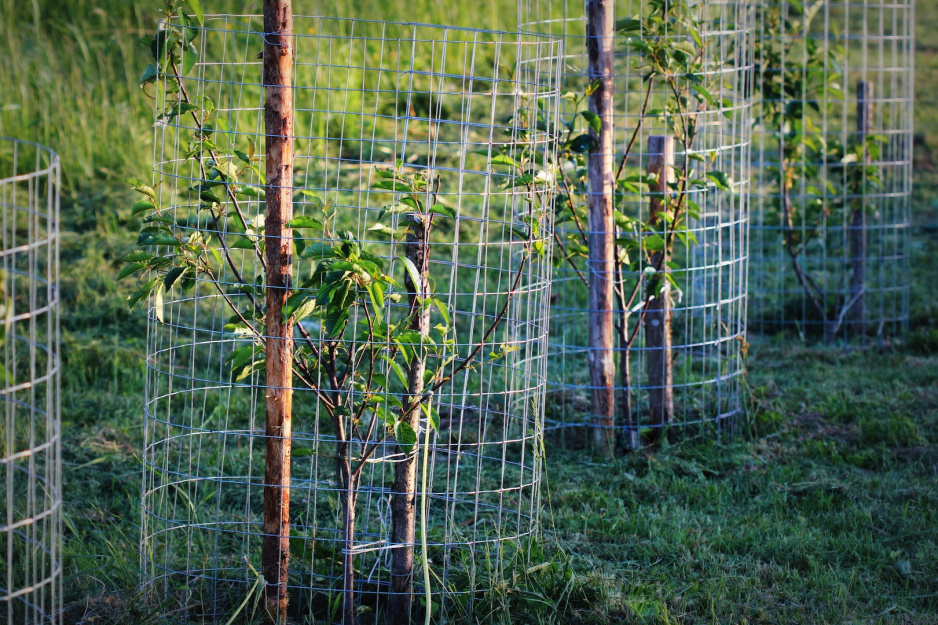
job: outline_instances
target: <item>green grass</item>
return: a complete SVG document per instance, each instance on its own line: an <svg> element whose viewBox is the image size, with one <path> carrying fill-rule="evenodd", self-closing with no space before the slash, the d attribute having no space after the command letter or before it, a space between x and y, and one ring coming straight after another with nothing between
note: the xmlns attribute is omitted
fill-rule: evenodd
<svg viewBox="0 0 938 625"><path fill-rule="evenodd" d="M654 454L637 454L612 463L585 461L581 453L549 448L545 537L478 606L478 622L560 623L938 623L938 288L933 269L938 247L938 107L938 4L919 2L913 320L908 338L862 351L830 350L754 337L750 348L749 417L735 441L719 444L693 440ZM132 247L136 225L130 218L125 176L146 177L149 170L152 104L135 86L147 52L135 42L155 20L157 1L89 0L0 0L0 134L40 141L60 152L65 168L63 258L65 533L66 623L158 623L136 600L141 463L144 318L123 303L131 285L115 283L116 261ZM342 15L357 11L391 19L504 26L513 21L515 3L505 0L461 4L393 1L385 4L348 2L335 8ZM203 1L210 11L241 9L256 13L259 3Z"/></svg>

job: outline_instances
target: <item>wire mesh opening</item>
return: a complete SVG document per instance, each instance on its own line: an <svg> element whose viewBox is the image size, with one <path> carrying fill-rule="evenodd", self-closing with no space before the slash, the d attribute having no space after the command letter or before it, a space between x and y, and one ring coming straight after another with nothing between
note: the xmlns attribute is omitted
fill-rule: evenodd
<svg viewBox="0 0 938 625"><path fill-rule="evenodd" d="M796 3L785 0L763 0L758 11L754 162L759 173L752 190L756 209L752 231L752 284L751 323L754 330L769 333L788 332L809 340L858 339L895 335L909 324L909 258L914 36L914 1Z"/></svg>
<svg viewBox="0 0 938 625"><path fill-rule="evenodd" d="M648 62L628 41L656 39L643 30L653 5L645 2L622 0L616 3L614 119L617 228L617 275L601 275L589 266L585 251L588 233L596 228L584 221L584 206L591 191L581 172L567 164L568 189L580 185L555 231L565 245L556 245L552 293L547 428L559 430L566 442L577 444L581 425L615 429L631 448L637 445L639 434L658 438L661 430L721 426L741 410L738 376L743 372L747 282L749 169L751 125L752 13L748 3L731 0L701 0L684 3L699 34L699 41L683 31L666 31L661 37L700 51L700 68L691 79L674 70L675 85L689 87L687 122L696 126L697 135L691 146L680 141L662 113L675 94L667 80L647 80ZM649 145L664 136L673 141L674 165L699 181L687 190L687 219L670 252L670 261L663 267L670 275L671 347L673 419L663 420L652 408L653 396L665 390L649 363L666 348L650 343L645 327L652 309L644 295L656 266L648 251L668 235L667 226L645 227L654 193L639 184L658 155ZM591 412L589 358L602 356L591 352L587 339L590 316L587 284L593 280L615 280L615 340L611 350L616 363L616 424L600 426ZM521 30L564 36L563 90L573 94L584 94L594 79L588 72L585 6L582 2L520 0L519 21ZM572 97L564 97L564 121L582 128L583 104Z"/></svg>
<svg viewBox="0 0 938 625"><path fill-rule="evenodd" d="M408 212L400 206L415 198L440 208L426 247L428 283L442 305L427 312L431 323L449 326L449 363L429 362L452 379L436 391L430 409L420 413L415 449L406 453L382 423L368 430L378 411L329 419L323 406L343 396L352 406L366 392L356 386L330 387L326 353L296 377L293 406L289 611L298 623L339 621L344 556L352 552L361 619L381 622L390 590L391 489L397 463L417 457L416 595L431 590L436 617L470 611L474 596L498 583L501 562L537 530L546 358L550 239L541 207L550 199L545 180L526 179L508 161L554 162L559 40L453 28L295 16L294 106L296 139L294 220L313 219L325 227L295 229L296 292L308 291L316 263L344 244L368 250L401 284L408 279L403 261ZM249 610L259 581L264 479L264 369L256 335L246 328L253 320L255 282L264 280L256 245L262 240L264 109L262 78L262 20L251 16L207 16L197 38L197 58L173 98L191 103L170 116L160 101L154 160L160 210L152 214L182 244L208 245L221 252L213 267L223 287L197 273L186 289L175 288L149 301L142 547L143 587L155 601L168 600L173 619L224 622L239 610ZM191 158L193 132L200 142L243 153L236 181L205 196L206 157ZM335 464L343 441L351 441L350 459L359 461L372 449L361 473L352 545L343 535L343 486ZM400 365L377 359L369 375L386 377L385 406L407 402ZM335 326L311 316L297 323L295 342L325 349ZM369 341L370 307L352 305L341 340L350 346ZM387 298L383 321L390 326L407 318L409 302ZM240 245L218 250L221 236L238 237ZM459 368L475 350L482 354L473 367ZM425 543L430 571L424 571L420 551ZM401 192L402 179L419 191ZM161 81L178 68L161 68Z"/></svg>
<svg viewBox="0 0 938 625"><path fill-rule="evenodd" d="M5 411L5 434L0 444L0 466L2 470L0 497L5 506L0 523L0 548L5 564L0 583L0 621L6 623L53 624L61 605L61 448L59 410L58 293L58 222L59 156L44 147L12 139L0 138L0 205L2 209L0 299L0 347L4 356L0 364L0 391Z"/></svg>

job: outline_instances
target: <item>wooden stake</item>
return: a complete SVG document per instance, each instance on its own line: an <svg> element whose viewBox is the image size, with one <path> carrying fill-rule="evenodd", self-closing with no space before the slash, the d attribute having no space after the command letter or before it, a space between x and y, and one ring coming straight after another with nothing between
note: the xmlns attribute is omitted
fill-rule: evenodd
<svg viewBox="0 0 938 625"><path fill-rule="evenodd" d="M293 328L291 322L283 319L282 311L292 288L292 231L287 225L292 218L292 204L294 124L292 82L293 49L292 35L293 23L291 0L264 0L264 62L266 161L266 207L265 236L267 275L266 302L266 445L264 501L264 535L262 547L262 569L266 584L265 608L268 622L285 624L287 620L290 511L289 504L290 490Z"/></svg>
<svg viewBox="0 0 938 625"><path fill-rule="evenodd" d="M866 195L861 192L862 197L854 202L850 220L849 253L851 268L851 276L849 290L849 297L845 305L850 306L848 314L850 334L861 336L865 335L865 305L867 228L866 227ZM858 81L856 90L857 94L857 138L862 146L871 131L873 123L873 83L866 81ZM869 164L871 157L863 146L863 166Z"/></svg>
<svg viewBox="0 0 938 625"><path fill-rule="evenodd" d="M589 98L589 109L602 121L599 133L591 129L594 144L588 156L589 201L588 234L589 258L589 352L588 361L591 385L591 409L593 421L593 443L596 451L607 455L612 452L614 439L615 411L614 296L615 268L615 255L613 200L614 176L613 162L614 142L614 0L587 0L587 47L590 84L595 87Z"/></svg>
<svg viewBox="0 0 938 625"><path fill-rule="evenodd" d="M416 509L417 455L412 454L395 464L395 477L392 490L391 512L392 516L392 533L391 594L389 598L388 625L409 625L412 605ZM428 230L423 220L428 219L427 215L409 214L409 228L406 236L405 255L417 268L420 278L420 284L413 284L409 272L405 272L405 283L411 310L416 311L410 327L424 336L430 335L430 310L422 308L422 301L429 296L428 257L429 253L427 241ZM424 392L425 359L419 353L414 355L408 370L408 399L403 402L406 407ZM421 409L417 408L403 419L418 434Z"/></svg>
<svg viewBox="0 0 938 625"><path fill-rule="evenodd" d="M647 354L647 369L649 392L649 403L652 420L658 427L654 438L659 438L663 430L672 423L674 414L673 387L672 331L671 322L673 313L670 304L670 284L665 277L668 271L668 249L651 255L651 266L661 269L649 279L646 295L650 299L645 312L645 339ZM674 180L674 149L672 136L649 136L647 170L649 175L657 175L658 183L651 185L651 191L659 195L652 195L649 208L649 224L653 227L660 226L664 240L667 226L661 214L664 206L663 194L668 193L668 183Z"/></svg>

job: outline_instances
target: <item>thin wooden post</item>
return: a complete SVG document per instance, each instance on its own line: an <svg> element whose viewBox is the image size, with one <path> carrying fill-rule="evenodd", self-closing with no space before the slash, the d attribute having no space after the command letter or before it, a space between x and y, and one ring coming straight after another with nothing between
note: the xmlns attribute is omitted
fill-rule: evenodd
<svg viewBox="0 0 938 625"><path fill-rule="evenodd" d="M851 268L851 275L849 289L849 298L845 305L849 306L848 314L850 334L863 336L865 332L866 309L865 304L867 233L866 220L866 196L861 188L859 199L854 202L850 218L849 253ZM873 122L873 82L858 81L856 89L857 97L857 140L863 148L863 167L870 163L870 155L863 145L871 131Z"/></svg>
<svg viewBox="0 0 938 625"><path fill-rule="evenodd" d="M650 412L653 423L657 426L654 438L658 438L663 430L672 423L674 414L672 341L670 291L666 275L668 271L668 251L666 247L661 251L651 254L651 267L660 267L657 273L650 278L647 286L646 297L650 298L645 313L645 340ZM666 240L666 223L661 214L666 206L664 195L668 193L668 183L674 180L674 142L671 136L656 135L648 137L648 175L657 175L657 183L650 185L653 194L650 199L649 212L649 223L651 227L661 227L662 237Z"/></svg>
<svg viewBox="0 0 938 625"><path fill-rule="evenodd" d="M416 510L417 454L411 454L395 464L395 477L392 490L391 512L392 516L392 534L391 593L389 598L388 625L409 625L412 605ZM429 296L428 256L427 227L423 220L430 217L414 213L407 216L410 222L405 244L405 255L417 268L420 278L420 284L414 284L408 272L405 272L405 286L408 292L410 309L415 311L410 328L428 337L430 329L430 310L422 307L422 301ZM425 359L417 349L415 354L408 369L408 397L403 405L408 406L424 392ZM421 410L417 409L405 416L404 420L415 432L419 432L419 418Z"/></svg>
<svg viewBox="0 0 938 625"><path fill-rule="evenodd" d="M292 214L294 124L292 78L294 52L292 39L293 19L290 0L264 0L264 63L266 158L266 204L265 237L267 273L266 304L266 440L264 506L264 536L262 546L262 569L266 584L265 608L268 623L287 623L290 512L289 508L292 418L292 382L293 331L292 322L283 319L282 311L292 288L292 230L288 227Z"/></svg>
<svg viewBox="0 0 938 625"><path fill-rule="evenodd" d="M589 97L589 108L601 121L600 131L590 130L594 143L588 156L589 200L588 204L589 288L589 350L588 361L591 385L591 409L594 428L593 442L596 452L611 454L614 440L615 408L614 297L615 255L613 199L614 177L613 161L614 151L614 0L587 0L587 45L589 82L596 87Z"/></svg>

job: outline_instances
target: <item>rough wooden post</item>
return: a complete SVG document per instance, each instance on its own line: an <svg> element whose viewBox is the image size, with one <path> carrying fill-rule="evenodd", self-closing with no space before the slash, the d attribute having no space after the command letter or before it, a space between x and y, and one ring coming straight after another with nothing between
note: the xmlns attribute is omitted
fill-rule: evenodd
<svg viewBox="0 0 938 625"><path fill-rule="evenodd" d="M262 569L266 584L266 615L269 623L287 623L290 503L290 489L293 331L292 323L283 319L282 311L292 287L292 231L287 225L292 218L293 150L294 141L292 77L293 55L292 37L293 19L290 0L264 0L265 43L263 52L264 64L266 156L266 205L265 236L267 275L266 302L266 441L264 503L264 535L262 547Z"/></svg>
<svg viewBox="0 0 938 625"><path fill-rule="evenodd" d="M861 197L854 201L850 219L849 254L852 269L849 288L849 297L846 304L850 306L848 313L850 335L861 336L865 335L865 316L866 256L867 239L866 216L866 195L861 191ZM872 129L873 117L873 83L866 81L857 81L857 139L862 147ZM870 157L864 145L862 167L870 163Z"/></svg>
<svg viewBox="0 0 938 625"><path fill-rule="evenodd" d="M615 259L613 202L614 100L614 0L587 0L587 45L589 82L597 86L589 97L589 108L601 121L601 131L590 130L594 143L588 157L589 199L588 235L589 257L589 354L588 359L591 387L591 406L595 451L610 454L614 438L615 409L614 298Z"/></svg>
<svg viewBox="0 0 938 625"><path fill-rule="evenodd" d="M669 282L664 277L667 272L668 252L666 248L651 255L651 267L661 267L657 274L649 279L646 296L650 298L645 314L645 341L649 396L649 404L652 422L658 427L654 437L658 438L663 430L672 423L674 414L671 321L673 313L670 306ZM668 192L667 183L674 180L674 149L672 136L649 136L647 169L649 175L657 175L658 183L651 185L652 194L649 209L649 224L653 227L660 227L664 239L666 224L660 214L665 204L662 195Z"/></svg>
<svg viewBox="0 0 938 625"><path fill-rule="evenodd" d="M389 598L388 625L409 625L412 604L416 509L416 484L417 454L412 454L395 464L395 478L393 483L391 507L392 521L392 533L391 594ZM405 283L411 310L417 311L410 326L423 336L429 335L430 325L430 310L422 308L421 303L429 294L427 229L424 220L429 216L417 214L408 214L409 228L406 236L405 255L416 267L420 276L420 284L413 284L409 272L405 272ZM404 404L408 405L423 393L424 385L425 359L417 352L411 361L408 371L408 397ZM419 417L421 412L419 408L405 416L404 421L410 425L414 432L419 432Z"/></svg>

